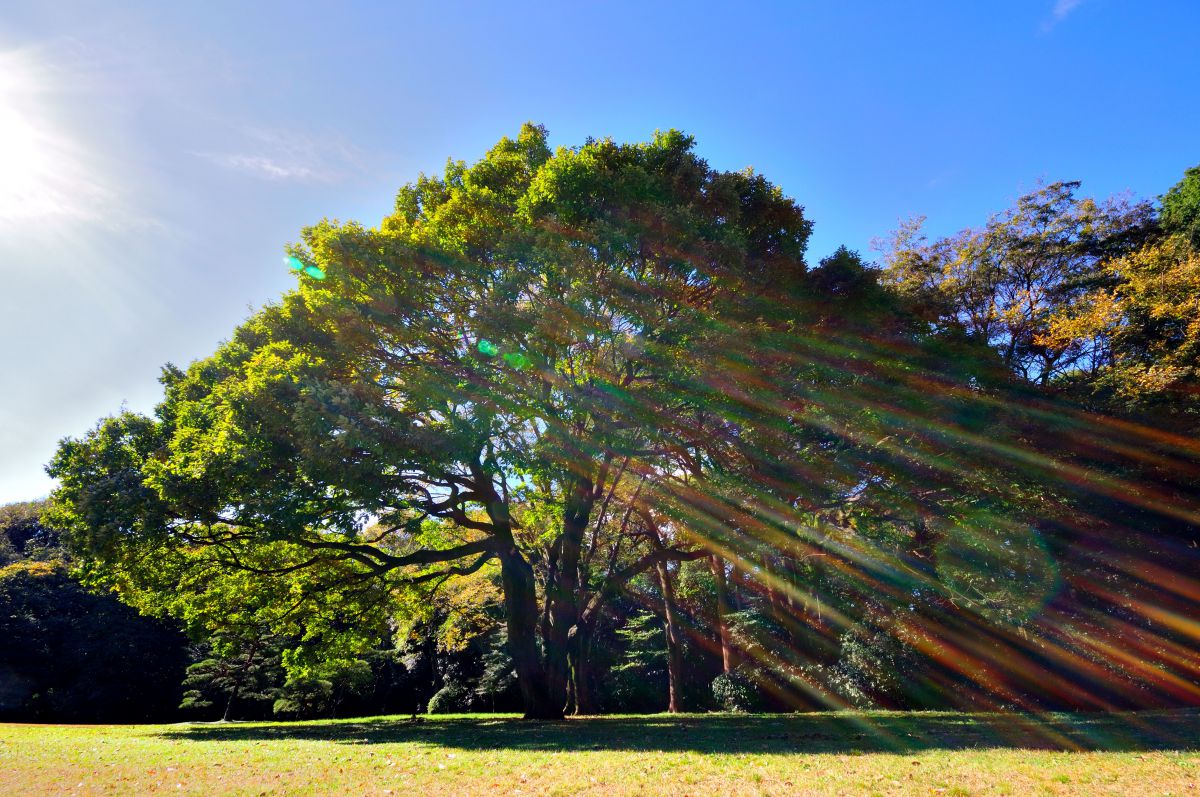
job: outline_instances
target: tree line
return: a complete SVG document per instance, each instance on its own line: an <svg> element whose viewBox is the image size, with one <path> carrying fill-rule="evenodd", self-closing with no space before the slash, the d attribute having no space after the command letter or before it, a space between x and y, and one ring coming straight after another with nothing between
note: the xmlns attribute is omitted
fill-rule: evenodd
<svg viewBox="0 0 1200 797"><path fill-rule="evenodd" d="M81 581L207 642L189 677L196 706L289 688L278 710L299 716L389 689L413 711L519 706L530 719L609 710L812 708L850 705L1092 708L1197 703L1196 580L1200 170L1192 169L1159 202L1081 198L1077 182L1041 186L977 228L930 242L914 220L883 243L878 265L843 247L811 267L805 257L812 225L801 206L758 173L714 171L675 130L632 146L602 139L552 151L542 128L528 124L473 165L458 161L399 190L394 210L376 227L322 220L288 251L300 285L252 316L208 359L163 370L164 399L151 416L122 412L61 445L48 471L60 481L42 520L62 536Z"/></svg>

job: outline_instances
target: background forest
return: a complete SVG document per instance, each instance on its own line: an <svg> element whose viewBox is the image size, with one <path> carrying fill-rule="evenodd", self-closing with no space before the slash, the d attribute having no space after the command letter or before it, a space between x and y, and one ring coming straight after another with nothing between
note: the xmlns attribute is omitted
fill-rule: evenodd
<svg viewBox="0 0 1200 797"><path fill-rule="evenodd" d="M399 191L395 211L376 228L322 221L288 252L301 287L247 321L211 358L163 372L165 399L152 417L120 412L61 448L48 470L61 482L51 500L0 509L0 719L95 721L280 718L523 710L530 716L606 712L807 710L827 707L1102 709L1200 704L1200 582L1200 166L1154 201L1088 198L1074 182L1044 184L971 230L929 241L915 219L881 242L875 263L844 247L810 266L805 256L812 225L798 205L754 172L714 172L676 131L633 146L603 140L551 153L543 129L529 124L474 165L458 162Z"/></svg>

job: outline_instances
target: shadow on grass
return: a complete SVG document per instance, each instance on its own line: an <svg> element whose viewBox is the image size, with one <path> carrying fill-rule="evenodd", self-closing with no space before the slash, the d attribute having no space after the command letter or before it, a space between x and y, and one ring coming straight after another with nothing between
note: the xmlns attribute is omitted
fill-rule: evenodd
<svg viewBox="0 0 1200 797"><path fill-rule="evenodd" d="M194 726L165 733L168 737L204 741L319 740L349 744L414 743L472 750L581 751L688 751L704 753L912 753L924 751L994 748L1075 751L1179 751L1200 749L1200 710L1183 710L1138 713L1025 715L936 712L850 712L777 715L665 715L573 718L555 724L479 716L418 719L386 718L344 721L204 726Z"/></svg>

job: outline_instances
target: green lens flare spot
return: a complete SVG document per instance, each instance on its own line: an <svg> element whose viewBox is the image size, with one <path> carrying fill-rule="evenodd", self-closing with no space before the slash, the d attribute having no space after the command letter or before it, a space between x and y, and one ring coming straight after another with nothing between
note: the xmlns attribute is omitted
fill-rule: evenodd
<svg viewBox="0 0 1200 797"><path fill-rule="evenodd" d="M491 342L485 339L482 339L478 342L477 347L478 351L482 354L489 357L493 357L497 355L499 351L498 347Z"/></svg>
<svg viewBox="0 0 1200 797"><path fill-rule="evenodd" d="M301 260L294 256L288 256L283 260L290 270L297 272L303 271L305 269L305 265Z"/></svg>
<svg viewBox="0 0 1200 797"><path fill-rule="evenodd" d="M305 274L317 280L324 280L326 276L325 272L317 266L306 265L303 270Z"/></svg>
<svg viewBox="0 0 1200 797"><path fill-rule="evenodd" d="M519 370L528 367L531 363L529 359L523 354L519 352L511 352L503 355L503 359L512 367Z"/></svg>

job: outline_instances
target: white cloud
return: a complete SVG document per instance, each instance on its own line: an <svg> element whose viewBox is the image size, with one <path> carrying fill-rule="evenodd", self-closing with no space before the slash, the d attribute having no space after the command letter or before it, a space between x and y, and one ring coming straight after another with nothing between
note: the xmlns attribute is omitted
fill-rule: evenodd
<svg viewBox="0 0 1200 797"><path fill-rule="evenodd" d="M224 168L256 178L274 181L314 182L334 182L362 169L360 159L356 150L338 141L325 141L297 133L256 130L245 135L250 141L243 152L197 152L193 154Z"/></svg>
<svg viewBox="0 0 1200 797"><path fill-rule="evenodd" d="M1044 22L1042 28L1043 32L1047 32L1063 21L1085 1L1083 0L1056 0L1049 19Z"/></svg>
<svg viewBox="0 0 1200 797"><path fill-rule="evenodd" d="M1082 3L1083 0L1057 0L1052 13L1054 19L1060 21L1065 18Z"/></svg>
<svg viewBox="0 0 1200 797"><path fill-rule="evenodd" d="M281 163L268 157L230 154L223 155L205 155L207 159L219 165L254 176L275 180L306 180L314 178L317 173L313 168L303 165Z"/></svg>

